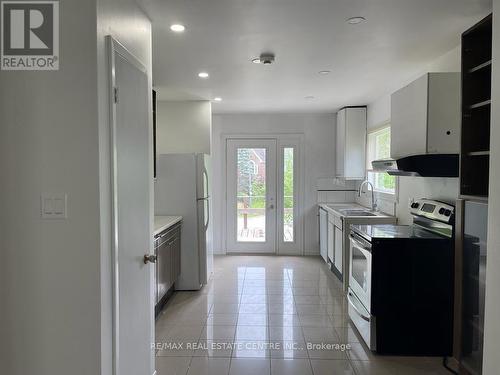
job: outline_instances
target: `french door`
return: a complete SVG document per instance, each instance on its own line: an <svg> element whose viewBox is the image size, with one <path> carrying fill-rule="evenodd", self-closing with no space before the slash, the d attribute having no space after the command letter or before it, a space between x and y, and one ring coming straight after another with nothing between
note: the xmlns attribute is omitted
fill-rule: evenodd
<svg viewBox="0 0 500 375"><path fill-rule="evenodd" d="M299 140L271 138L261 139L227 139L226 144L226 192L227 196L226 205L226 244L227 252L246 253L267 253L302 254L302 233L299 198L300 193L299 174Z"/></svg>

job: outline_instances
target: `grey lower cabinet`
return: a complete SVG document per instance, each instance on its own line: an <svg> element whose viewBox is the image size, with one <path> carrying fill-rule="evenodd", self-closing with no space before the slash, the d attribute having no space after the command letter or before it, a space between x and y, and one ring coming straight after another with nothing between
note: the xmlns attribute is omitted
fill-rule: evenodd
<svg viewBox="0 0 500 375"><path fill-rule="evenodd" d="M156 257L155 278L155 314L158 315L171 295L174 289L175 283L180 274L181 250L181 222L160 233L155 236L155 253Z"/></svg>

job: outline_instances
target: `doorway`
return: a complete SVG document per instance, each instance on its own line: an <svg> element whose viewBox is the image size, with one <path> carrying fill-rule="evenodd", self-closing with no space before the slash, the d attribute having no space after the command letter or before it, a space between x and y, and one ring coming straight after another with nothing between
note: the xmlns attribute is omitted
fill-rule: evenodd
<svg viewBox="0 0 500 375"><path fill-rule="evenodd" d="M301 199L302 186L300 176L301 138L278 137L274 138L226 138L226 252L231 253L252 253L301 255L303 250L302 238Z"/></svg>

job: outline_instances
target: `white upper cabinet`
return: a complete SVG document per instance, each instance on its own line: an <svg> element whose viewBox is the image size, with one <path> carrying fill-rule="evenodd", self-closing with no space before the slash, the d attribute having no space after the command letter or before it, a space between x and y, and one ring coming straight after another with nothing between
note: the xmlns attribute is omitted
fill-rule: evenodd
<svg viewBox="0 0 500 375"><path fill-rule="evenodd" d="M391 157L395 159L411 155L434 153L451 154L459 152L460 134L460 73L428 73L391 95Z"/></svg>
<svg viewBox="0 0 500 375"><path fill-rule="evenodd" d="M365 155L366 149L366 117L367 119L366 107L353 107L340 110L337 114L336 160L336 177L345 179L356 180L365 178L365 167L366 159Z"/></svg>

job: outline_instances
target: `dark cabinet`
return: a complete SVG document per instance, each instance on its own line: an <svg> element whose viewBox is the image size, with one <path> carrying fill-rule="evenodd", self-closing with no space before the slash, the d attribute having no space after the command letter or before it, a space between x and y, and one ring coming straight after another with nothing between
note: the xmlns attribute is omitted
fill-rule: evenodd
<svg viewBox="0 0 500 375"><path fill-rule="evenodd" d="M488 205L484 202L480 202L468 200L457 200L456 251L456 287L455 328L455 342L454 355L459 361L460 374L469 375L482 375L485 306L485 295L487 248Z"/></svg>
<svg viewBox="0 0 500 375"><path fill-rule="evenodd" d="M460 192L462 197L484 198L488 197L489 169L490 139L491 89L492 45L492 16L490 15L462 34L462 130L461 153Z"/></svg>
<svg viewBox="0 0 500 375"><path fill-rule="evenodd" d="M167 238L160 246L157 250L157 262L156 266L157 270L157 294L156 303L159 303L169 290L171 286L172 275L171 266L171 248L169 240Z"/></svg>
<svg viewBox="0 0 500 375"><path fill-rule="evenodd" d="M155 254L157 258L155 273L155 301L156 305L155 310L157 316L174 290L175 283L180 274L181 250L181 225L180 223L158 234L155 238Z"/></svg>
<svg viewBox="0 0 500 375"><path fill-rule="evenodd" d="M181 254L181 247L180 234L179 232L179 236L176 236L171 244L172 263L171 268L171 283L174 284L180 274Z"/></svg>

